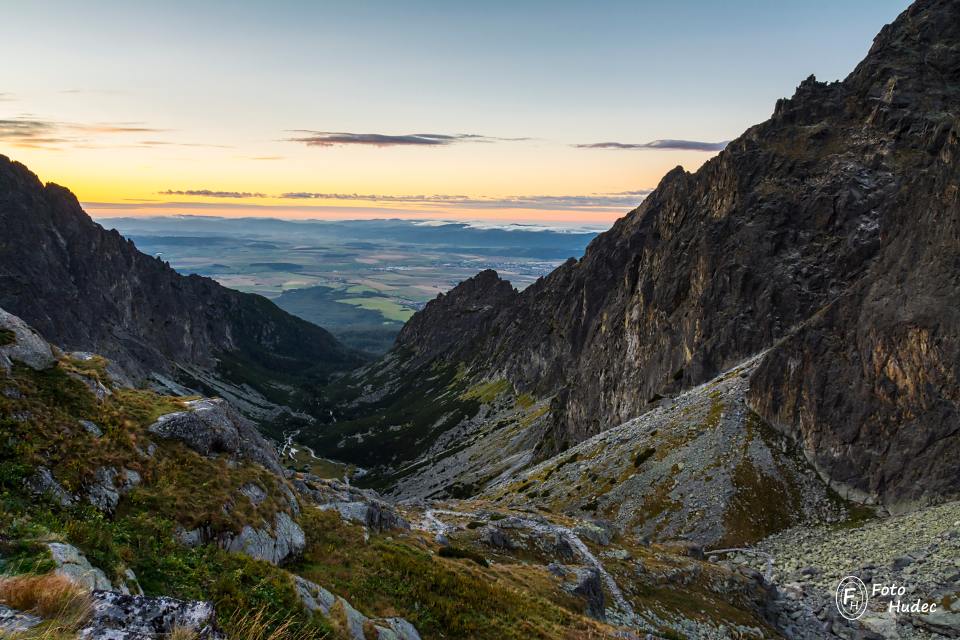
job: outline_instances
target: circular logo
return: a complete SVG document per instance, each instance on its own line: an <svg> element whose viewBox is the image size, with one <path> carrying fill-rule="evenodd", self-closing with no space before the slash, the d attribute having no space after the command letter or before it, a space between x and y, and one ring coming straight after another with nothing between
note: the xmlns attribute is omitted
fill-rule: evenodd
<svg viewBox="0 0 960 640"><path fill-rule="evenodd" d="M855 576L847 576L840 581L836 591L836 605L841 615L848 620L855 620L860 618L866 611L868 602L868 591L866 586L862 580Z"/></svg>

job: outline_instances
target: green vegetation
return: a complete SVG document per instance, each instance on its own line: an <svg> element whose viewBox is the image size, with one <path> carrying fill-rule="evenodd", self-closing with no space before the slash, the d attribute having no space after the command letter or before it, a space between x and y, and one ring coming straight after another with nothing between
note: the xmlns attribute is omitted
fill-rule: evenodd
<svg viewBox="0 0 960 640"><path fill-rule="evenodd" d="M11 330L4 328L0 328L0 347L10 345L14 343L16 339L15 333Z"/></svg>
<svg viewBox="0 0 960 640"><path fill-rule="evenodd" d="M39 372L17 365L12 379L21 397L0 396L0 490L0 569L7 575L28 576L16 584L41 584L54 565L45 542L61 540L74 545L114 580L120 580L126 568L133 569L146 593L213 601L226 630L246 639L250 613L257 613L264 628L310 630L308 637L325 637L331 630L325 621L303 612L288 572L208 544L190 550L174 540L177 527L204 526L214 533L236 529L243 523L288 507L276 487L277 479L257 465L229 465L223 460L208 460L176 443L160 443L151 457L142 453L147 444L145 428L161 414L182 409L182 402L146 391L118 389L99 403L84 383L70 376L81 372L99 380L102 361L63 361L60 366ZM96 469L104 465L140 472L143 484L124 497L111 517L84 503L66 507L25 493L24 484L40 465L51 469L65 489L75 492L89 482ZM253 481L265 489L268 497L255 508L248 500L237 500L239 485ZM104 433L97 439L78 424L78 418L95 422ZM291 632L273 639L301 638ZM29 414L29 422L10 417Z"/></svg>
<svg viewBox="0 0 960 640"><path fill-rule="evenodd" d="M414 311L408 307L404 307L394 300L383 296L377 296L375 297L345 298L337 301L341 303L356 306L365 309L379 312L382 316L388 320L396 322L405 322L413 315Z"/></svg>
<svg viewBox="0 0 960 640"><path fill-rule="evenodd" d="M365 544L361 527L344 524L332 511L310 511L303 523L309 539L303 562L293 567L298 573L331 589L365 612L383 616L401 614L417 627L424 638L448 637L487 640L590 637L598 626L577 614L578 600L558 591L542 568L536 569L519 562L486 567L482 554L465 548L431 554L417 538L374 536ZM552 593L556 600L540 595Z"/></svg>
<svg viewBox="0 0 960 640"><path fill-rule="evenodd" d="M337 417L337 422L301 433L300 439L321 455L325 455L364 467L391 465L398 467L400 475L415 469L402 464L419 456L439 435L477 413L482 403L477 399L464 397L467 381L456 378L456 365L437 366L432 376L413 376L399 380L395 386L389 379L365 378L361 381L347 377L325 388L324 395L316 400L318 406L335 406L342 400L356 397L358 384L368 384L375 388L385 387L392 392L379 399ZM388 478L372 475L364 478L363 483L376 488L400 476Z"/></svg>
<svg viewBox="0 0 960 640"><path fill-rule="evenodd" d="M480 384L467 390L462 396L465 399L478 400L484 404L488 404L494 401L497 397L506 392L510 387L509 382L505 379L499 379Z"/></svg>

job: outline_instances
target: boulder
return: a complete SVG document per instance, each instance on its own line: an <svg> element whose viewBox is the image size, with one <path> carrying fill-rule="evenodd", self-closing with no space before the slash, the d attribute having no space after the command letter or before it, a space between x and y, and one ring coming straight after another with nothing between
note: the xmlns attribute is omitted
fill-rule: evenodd
<svg viewBox="0 0 960 640"><path fill-rule="evenodd" d="M103 436L103 432L97 424L91 421L87 420L79 420L79 424L91 435L96 438L99 438Z"/></svg>
<svg viewBox="0 0 960 640"><path fill-rule="evenodd" d="M237 458L243 458L259 463L279 476L284 474L274 447L257 431L253 424L234 410L227 401L220 398L205 398L186 403L187 410L164 415L148 428L150 432L162 438L176 440L204 456L225 455Z"/></svg>
<svg viewBox="0 0 960 640"><path fill-rule="evenodd" d="M64 543L48 543L48 547L51 553L53 560L57 567L55 572L90 590L113 590L114 586L102 570L91 565L85 556L77 549L71 545Z"/></svg>
<svg viewBox="0 0 960 640"><path fill-rule="evenodd" d="M573 528L573 532L582 539L584 539L600 546L608 546L611 542L613 535L613 529L609 524L600 522L585 522Z"/></svg>
<svg viewBox="0 0 960 640"><path fill-rule="evenodd" d="M299 576L294 576L296 589L302 603L310 612L319 612L325 616L329 616L331 610L336 603L337 597L327 590L312 582Z"/></svg>
<svg viewBox="0 0 960 640"><path fill-rule="evenodd" d="M305 473L303 478L295 480L293 484L298 493L324 510L336 510L343 519L358 523L376 531L407 530L411 528L410 523L398 513L394 506L385 500L375 491L358 489L338 480L324 479Z"/></svg>
<svg viewBox="0 0 960 640"><path fill-rule="evenodd" d="M414 625L402 618L394 617L390 618L370 619L356 609L345 599L335 595L313 582L299 576L294 576L296 590L304 606L310 611L327 617L338 616L345 625L350 640L369 640L365 630L372 627L378 640L420 640L420 636Z"/></svg>
<svg viewBox="0 0 960 640"><path fill-rule="evenodd" d="M277 565L302 553L306 545L305 535L301 527L285 512L280 512L276 514L272 528L267 525L257 528L250 525L244 526L240 533L234 536L229 536L224 539L222 545L226 550L245 554L255 559L264 560L272 564Z"/></svg>
<svg viewBox="0 0 960 640"><path fill-rule="evenodd" d="M0 370L9 373L14 361L20 362L35 370L40 370L48 368L56 364L57 360L50 345L35 331L22 320L0 308Z"/></svg>
<svg viewBox="0 0 960 640"><path fill-rule="evenodd" d="M507 550L514 549L516 545L506 532L496 526L488 524L481 529L480 534L480 541L485 544L494 548Z"/></svg>
<svg viewBox="0 0 960 640"><path fill-rule="evenodd" d="M213 604L202 601L185 601L167 597L132 596L108 591L94 591L93 596L93 608L90 620L78 635L83 640L141 640L164 637L175 629L184 629L192 631L196 640L226 640L226 636L218 628Z"/></svg>
<svg viewBox="0 0 960 640"><path fill-rule="evenodd" d="M95 480L87 489L87 499L89 503L99 510L108 513L112 513L116 508L119 501L120 495L115 482L119 474L115 468L111 467L99 467L95 473Z"/></svg>
<svg viewBox="0 0 960 640"><path fill-rule="evenodd" d="M0 637L6 637L28 631L42 622L42 619L32 615L15 610L0 604Z"/></svg>
<svg viewBox="0 0 960 640"><path fill-rule="evenodd" d="M33 475L26 481L27 489L36 496L49 496L62 506L66 507L75 503L77 498L64 489L55 478L50 470L44 467L39 467Z"/></svg>

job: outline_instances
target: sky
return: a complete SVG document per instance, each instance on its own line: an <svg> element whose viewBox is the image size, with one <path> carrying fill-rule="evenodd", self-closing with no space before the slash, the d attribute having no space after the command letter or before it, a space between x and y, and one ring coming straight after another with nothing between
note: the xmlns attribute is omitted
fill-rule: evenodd
<svg viewBox="0 0 960 640"><path fill-rule="evenodd" d="M422 218L609 223L635 206L669 169L680 165L692 172L748 127L769 117L778 98L790 96L803 78L842 79L866 53L875 34L910 3L902 0L698 1L361 2L47 1L0 0L0 35L9 59L0 72L0 152L26 164L43 179L70 187L93 216L184 213L295 218Z"/></svg>

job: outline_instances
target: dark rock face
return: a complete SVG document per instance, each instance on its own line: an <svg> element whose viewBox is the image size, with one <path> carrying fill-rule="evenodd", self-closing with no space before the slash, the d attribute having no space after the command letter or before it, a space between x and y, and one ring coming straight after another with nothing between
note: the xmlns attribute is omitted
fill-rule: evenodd
<svg viewBox="0 0 960 640"><path fill-rule="evenodd" d="M495 271L488 269L463 282L446 294L441 294L407 322L398 336L396 345L414 350L420 360L428 360L440 356L448 358L468 350L474 341L486 335L494 324L497 314L515 301L518 295L510 283L501 279Z"/></svg>
<svg viewBox="0 0 960 640"><path fill-rule="evenodd" d="M750 403L762 417L803 443L808 458L852 496L876 498L889 505L957 495L960 479L945 461L960 456L960 311L960 184L957 159L960 146L960 4L947 0L920 0L880 33L867 58L842 82L803 81L792 98L779 101L771 120L751 128L693 175L677 167L641 205L592 242L581 260L571 260L518 295L488 273L466 282L413 317L397 343L423 358L466 363L471 370L506 375L517 390L553 398L553 422L538 446L541 458L646 411L650 400L699 384L752 355L771 349L751 380Z"/></svg>
<svg viewBox="0 0 960 640"><path fill-rule="evenodd" d="M576 582L572 587L571 592L586 600L586 614L598 620L605 620L605 598L599 571L592 567L576 568Z"/></svg>
<svg viewBox="0 0 960 640"><path fill-rule="evenodd" d="M325 330L285 313L263 297L230 290L205 277L180 275L163 262L139 252L133 243L91 221L70 191L54 184L44 185L22 165L0 155L0 275L0 306L23 319L47 340L67 350L93 351L115 361L132 379L142 378L152 372L172 373L182 366L212 370L219 364L223 377L265 388L264 380L285 380L292 376L319 375L357 365L359 356L341 345Z"/></svg>
<svg viewBox="0 0 960 640"><path fill-rule="evenodd" d="M960 104L960 6L955 2L917 2L896 23L880 32L869 55L844 83L865 132L875 131L878 161L888 164L900 183L898 191L877 210L878 249L857 280L770 353L752 379L752 401L771 422L800 439L814 464L853 495L880 496L892 510L959 492L960 480L950 461L960 456L960 267L960 166L960 124L955 115Z"/></svg>

